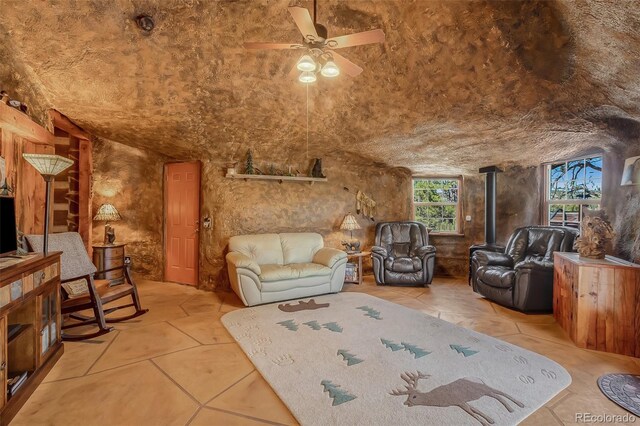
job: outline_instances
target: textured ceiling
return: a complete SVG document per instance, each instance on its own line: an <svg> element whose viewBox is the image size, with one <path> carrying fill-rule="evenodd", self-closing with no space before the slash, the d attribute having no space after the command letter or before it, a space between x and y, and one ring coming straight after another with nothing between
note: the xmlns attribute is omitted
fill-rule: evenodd
<svg viewBox="0 0 640 426"><path fill-rule="evenodd" d="M530 165L601 147L640 142L640 9L636 1L482 2L387 0L348 1L318 0L318 21L328 27L329 36L380 28L387 34L385 44L342 49L341 53L365 69L356 79L343 75L334 80L323 79L308 88L310 156L348 155L354 161L409 168L416 173L465 173L490 164ZM299 42L300 36L286 9L292 5L311 6L310 2L287 0L260 1L138 0L1 0L0 51L5 58L0 65L1 82L36 105L56 108L86 129L99 136L181 158L205 158L223 162L241 159L251 147L257 158L287 164L306 158L307 88L287 76L300 53L280 51L253 52L242 49L243 41ZM152 15L157 26L149 36L140 32L132 18L143 13Z"/></svg>

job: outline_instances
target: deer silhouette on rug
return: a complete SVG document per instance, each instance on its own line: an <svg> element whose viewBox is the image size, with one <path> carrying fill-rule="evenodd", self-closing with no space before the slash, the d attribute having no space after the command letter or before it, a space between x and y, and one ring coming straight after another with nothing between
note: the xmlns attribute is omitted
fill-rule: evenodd
<svg viewBox="0 0 640 426"><path fill-rule="evenodd" d="M481 380L477 378L462 378L435 388L428 392L422 392L417 389L419 379L428 379L431 376L420 372L414 373L405 372L400 377L407 383L406 390L395 389L389 394L397 396L407 395L407 400L403 403L409 407L418 406L443 407L459 407L484 426L495 424L494 420L486 414L470 405L469 402L475 401L486 395L500 402L510 413L515 410L507 403L507 399L519 407L524 408L523 404L505 393L487 385Z"/></svg>
<svg viewBox="0 0 640 426"><path fill-rule="evenodd" d="M322 303L320 304L316 303L314 299L310 299L308 302L303 301L299 301L298 304L294 304L290 303L278 305L278 309L284 312L296 312L306 310L313 310L328 307L331 305L328 303Z"/></svg>

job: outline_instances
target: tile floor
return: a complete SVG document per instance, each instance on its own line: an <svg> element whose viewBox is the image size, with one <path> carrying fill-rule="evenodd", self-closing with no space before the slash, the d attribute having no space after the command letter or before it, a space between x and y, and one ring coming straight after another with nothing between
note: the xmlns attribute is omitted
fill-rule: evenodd
<svg viewBox="0 0 640 426"><path fill-rule="evenodd" d="M139 280L139 287L143 304L151 312L134 320L116 325L117 330L96 340L65 343L64 355L15 418L11 425L225 425L296 424L295 419L263 379L223 327L219 319L224 313L243 307L238 298L231 292L210 293L175 284ZM528 418L523 424L538 425L575 424L575 413L622 414L627 413L602 396L596 385L596 378L607 372L627 372L640 374L640 360L576 348L549 315L526 315L503 308L475 295L463 280L436 279L430 288L377 287L368 276L363 285L345 285L345 291L362 291L504 340L547 356L562 364L572 375L573 383L545 406Z"/></svg>

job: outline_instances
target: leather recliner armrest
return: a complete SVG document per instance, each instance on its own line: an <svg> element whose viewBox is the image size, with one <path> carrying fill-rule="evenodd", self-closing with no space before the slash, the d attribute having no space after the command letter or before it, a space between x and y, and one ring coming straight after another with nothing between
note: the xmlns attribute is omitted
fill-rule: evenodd
<svg viewBox="0 0 640 426"><path fill-rule="evenodd" d="M320 264L331 268L341 259L345 259L348 255L343 251L332 248L324 247L317 251L313 258L313 263Z"/></svg>
<svg viewBox="0 0 640 426"><path fill-rule="evenodd" d="M475 252L474 251L473 256L479 266L496 266L513 267L513 259L509 256L503 253L481 250L479 250Z"/></svg>
<svg viewBox="0 0 640 426"><path fill-rule="evenodd" d="M423 258L431 254L435 254L436 250L435 246L430 245L426 245L428 246L424 246L420 247L413 252L416 257Z"/></svg>
<svg viewBox="0 0 640 426"><path fill-rule="evenodd" d="M540 260L532 259L519 262L516 264L514 269L518 270L525 269L548 270L553 270L553 261L548 260L544 259Z"/></svg>
<svg viewBox="0 0 640 426"><path fill-rule="evenodd" d="M378 246L373 246L371 249L372 255L378 255L385 258L388 256L388 253L386 249L382 247Z"/></svg>
<svg viewBox="0 0 640 426"><path fill-rule="evenodd" d="M247 256L239 252L229 252L226 256L226 260L237 268L243 268L248 269L254 273L259 276L261 273L261 269L259 265L253 260Z"/></svg>

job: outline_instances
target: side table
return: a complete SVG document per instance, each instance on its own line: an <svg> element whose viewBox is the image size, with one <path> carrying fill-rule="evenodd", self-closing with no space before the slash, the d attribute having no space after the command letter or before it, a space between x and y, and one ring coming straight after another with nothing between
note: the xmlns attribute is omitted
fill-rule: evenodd
<svg viewBox="0 0 640 426"><path fill-rule="evenodd" d="M110 285L116 285L121 284L125 281L123 265L124 265L125 256L124 249L126 244L121 244L105 245L101 244L93 246L93 262L99 272L95 276L96 279L106 279L110 281Z"/></svg>
<svg viewBox="0 0 640 426"><path fill-rule="evenodd" d="M360 252L347 252L348 259L354 258L354 260L357 259L357 266L355 270L355 274L353 278L347 279L349 277L345 277L345 283L362 284L363 278L362 270L363 268L363 258L370 256L371 252L365 251Z"/></svg>

